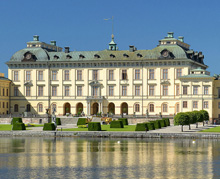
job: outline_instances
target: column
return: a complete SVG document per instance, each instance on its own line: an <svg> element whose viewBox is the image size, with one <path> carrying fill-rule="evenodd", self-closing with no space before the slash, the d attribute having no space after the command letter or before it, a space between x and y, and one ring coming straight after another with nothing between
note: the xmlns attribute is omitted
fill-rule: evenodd
<svg viewBox="0 0 220 179"><path fill-rule="evenodd" d="M90 115L90 110L91 106L90 108L91 105L89 101L87 104L87 115Z"/></svg>

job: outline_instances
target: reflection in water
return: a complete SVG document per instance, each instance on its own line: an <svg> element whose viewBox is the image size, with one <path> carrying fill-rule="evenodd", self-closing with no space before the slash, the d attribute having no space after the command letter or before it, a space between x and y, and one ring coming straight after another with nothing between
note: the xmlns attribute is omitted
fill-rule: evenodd
<svg viewBox="0 0 220 179"><path fill-rule="evenodd" d="M197 140L193 143L190 139L181 140L161 139L95 139L73 138L12 138L0 137L0 168L1 178L14 178L16 175L16 178L54 178L167 178L171 179L182 178L218 178L219 174L215 167L219 165L220 157L220 142L215 140Z"/></svg>

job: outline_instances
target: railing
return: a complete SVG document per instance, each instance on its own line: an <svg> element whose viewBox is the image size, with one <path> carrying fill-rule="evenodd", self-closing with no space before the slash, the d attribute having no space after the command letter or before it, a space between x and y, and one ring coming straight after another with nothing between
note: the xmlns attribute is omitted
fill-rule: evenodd
<svg viewBox="0 0 220 179"><path fill-rule="evenodd" d="M100 100L104 99L104 96L87 96L87 98L85 99L90 100L96 99Z"/></svg>

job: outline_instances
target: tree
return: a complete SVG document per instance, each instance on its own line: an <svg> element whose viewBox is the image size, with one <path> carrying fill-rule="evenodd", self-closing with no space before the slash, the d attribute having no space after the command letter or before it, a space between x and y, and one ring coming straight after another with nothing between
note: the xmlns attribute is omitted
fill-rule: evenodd
<svg viewBox="0 0 220 179"><path fill-rule="evenodd" d="M186 113L181 112L177 114L174 118L174 125L181 125L181 130L183 133L183 125L189 125L190 119L189 115Z"/></svg>
<svg viewBox="0 0 220 179"><path fill-rule="evenodd" d="M197 118L194 112L187 112L185 113L189 115L189 131L191 128L190 124L192 124L196 123Z"/></svg>
<svg viewBox="0 0 220 179"><path fill-rule="evenodd" d="M201 114L202 112L203 118L203 127L204 125L204 121L209 121L209 113L205 110L200 110Z"/></svg>
<svg viewBox="0 0 220 179"><path fill-rule="evenodd" d="M198 128L198 122L203 122L203 116L202 112L198 111L193 111L196 116L196 128Z"/></svg>

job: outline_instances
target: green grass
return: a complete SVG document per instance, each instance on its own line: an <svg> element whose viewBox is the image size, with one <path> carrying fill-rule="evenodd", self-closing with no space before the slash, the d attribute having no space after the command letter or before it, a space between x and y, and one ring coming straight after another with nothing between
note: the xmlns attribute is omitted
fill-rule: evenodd
<svg viewBox="0 0 220 179"><path fill-rule="evenodd" d="M110 128L110 125L101 125L102 131L135 131L136 125L125 125L124 128ZM71 128L69 129L62 129L62 131L88 131L88 128ZM59 130L60 132L60 129Z"/></svg>
<svg viewBox="0 0 220 179"><path fill-rule="evenodd" d="M8 124L0 124L0 131L11 131L12 127L12 125Z"/></svg>
<svg viewBox="0 0 220 179"><path fill-rule="evenodd" d="M204 130L200 131L201 132L220 132L220 126L218 127L216 127Z"/></svg>

